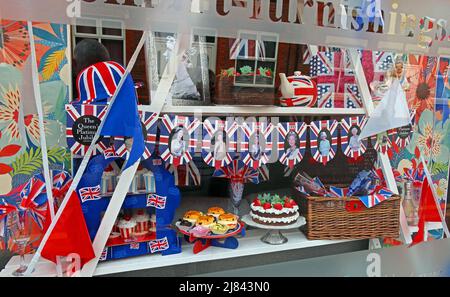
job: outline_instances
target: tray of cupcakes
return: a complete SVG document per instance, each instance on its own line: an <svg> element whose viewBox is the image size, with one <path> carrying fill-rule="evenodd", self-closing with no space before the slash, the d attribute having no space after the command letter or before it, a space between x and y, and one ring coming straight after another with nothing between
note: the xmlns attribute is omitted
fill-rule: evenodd
<svg viewBox="0 0 450 297"><path fill-rule="evenodd" d="M238 216L230 213L226 213L221 207L212 207L208 209L207 213L195 210L191 210L185 213L183 217L176 222L175 225L182 234L195 238L210 239L217 239L235 236L241 233L244 224L240 221Z"/></svg>

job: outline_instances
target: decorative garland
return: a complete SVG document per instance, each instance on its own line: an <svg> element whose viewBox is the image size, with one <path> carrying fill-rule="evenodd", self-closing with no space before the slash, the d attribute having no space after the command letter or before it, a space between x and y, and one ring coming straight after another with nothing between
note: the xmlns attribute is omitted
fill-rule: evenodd
<svg viewBox="0 0 450 297"><path fill-rule="evenodd" d="M197 148L201 147L202 157L206 164L217 169L227 166L238 156L246 166L257 169L269 163L271 154L278 152L278 160L285 165L290 168L301 162L305 154L307 145L307 130L310 129L310 146L313 159L325 165L336 156L340 137L340 145L343 152L348 158L356 159L360 157L368 150L368 139L359 141L358 136L368 120L365 116L343 118L339 121L333 119L311 122L309 125L303 122L288 122L275 125L265 122L246 122L239 124L235 121L218 119L214 121L207 119L202 123L198 118L184 116L166 115L159 119L154 113L142 112L143 133L147 132L146 141L146 149L142 158L147 159L151 157L157 144L162 159L175 167L187 164L192 161L192 154L196 152ZM397 150L403 148L409 144L414 128L410 126L392 130L371 138L375 151L386 153L393 147ZM117 156L124 157L126 153L125 143L116 137L116 145L112 148L102 144L97 148L106 156ZM69 127L76 124L71 117L68 121L67 135L69 146L79 148L72 153L83 153L83 144L78 144L73 136L73 130L77 127ZM66 108L69 113L77 112L77 118L84 117L83 112L88 112L88 116L95 116L101 108L87 110L84 104L82 110L80 107ZM196 129L201 129L202 140L197 139ZM157 132L158 122L160 129L159 141L157 137ZM273 134L275 129L278 133Z"/></svg>

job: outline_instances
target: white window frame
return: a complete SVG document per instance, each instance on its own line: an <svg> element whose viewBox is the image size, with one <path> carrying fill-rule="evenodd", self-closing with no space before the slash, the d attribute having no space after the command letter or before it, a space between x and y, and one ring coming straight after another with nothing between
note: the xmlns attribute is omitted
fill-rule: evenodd
<svg viewBox="0 0 450 297"><path fill-rule="evenodd" d="M83 18L77 20L77 24L72 26L72 43L75 47L76 43L76 38L88 38L97 39L101 44L103 40L108 40L123 41L123 63L125 67L127 63L126 56L126 32L124 22L120 20L115 19L93 18ZM120 23L121 31L121 36L115 35L111 35L103 34L103 22L111 22ZM77 32L77 26L81 26L94 27L95 22L96 34L86 33L81 33Z"/></svg>
<svg viewBox="0 0 450 297"><path fill-rule="evenodd" d="M276 46L275 51L275 58L269 58L259 59L259 48L260 47L256 46L255 53L255 58L249 58L245 59L238 56L235 60L235 68L237 72L238 70L237 66L239 60L249 60L254 61L254 73L253 84L244 83L236 82L236 77L234 77L234 86L253 87L268 87L272 88L276 86L275 85L276 78L274 76L272 84L268 85L269 84L256 84L256 80L257 62L260 61L274 62L273 76L275 74L277 69L277 65L279 45L279 35L274 33L266 32L239 30L238 33L239 40L243 34L256 35L256 40L263 41L262 36L266 36L275 37Z"/></svg>

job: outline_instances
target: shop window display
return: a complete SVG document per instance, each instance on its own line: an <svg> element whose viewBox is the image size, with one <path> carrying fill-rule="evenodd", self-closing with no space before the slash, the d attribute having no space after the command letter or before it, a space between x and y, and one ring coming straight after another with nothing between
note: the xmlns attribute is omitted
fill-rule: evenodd
<svg viewBox="0 0 450 297"><path fill-rule="evenodd" d="M74 26L70 37L67 25L36 23L32 35L26 22L2 19L1 56L1 96L0 175L2 207L3 234L14 224L13 215L23 201L21 188L49 163L54 170L70 171L74 178L75 190L88 232L87 249L92 242L106 242L107 249L90 255L83 264L82 273L93 274L98 260L104 265L115 259L156 253L184 255L187 251L202 256L215 247L240 253L242 237L262 236L261 250L268 244L293 244L292 233L303 239L379 239L383 245L418 243L427 240L442 238L448 230L442 219L447 204L449 155L448 130L448 58L438 55L440 23L428 18L402 17L399 6L383 5L381 15L364 15L363 9L338 9L334 2L308 1L295 11L293 1L216 1L212 4L196 1L202 13L183 12L176 15L183 21L196 17L210 28L189 25L185 31L158 23L173 9L147 0L141 7L145 12L158 11L148 32L133 19L122 21L95 19ZM106 68L112 76L100 75L103 66L92 68L72 82L69 67L74 47L87 40L97 40L109 50L110 58L125 66L110 62ZM23 83L33 51L37 54L37 73L31 73L40 80L44 112L22 110L28 90ZM33 236L41 238L47 216L39 204L32 215L36 220ZM387 44L392 41L392 29L404 46L402 50L385 47L375 48L375 41ZM121 99L119 85L134 102L127 110L116 111ZM223 198L208 197L208 187L214 183L224 186ZM40 151L40 134L43 130L50 145L47 162ZM54 206L62 213L70 195L61 193ZM248 225L267 230L293 229L286 238L279 232L258 233ZM143 89L133 82L128 72L146 85L147 98L140 97ZM415 37L419 47L429 46L430 52L408 50ZM135 6L131 2L124 5L110 3L102 4L124 11ZM98 83L104 86L107 96L96 102L100 89ZM75 82L77 95L69 104L70 88ZM108 117L116 113L115 128L108 127ZM393 14L399 18L400 33L395 32ZM2 248L11 248L11 242L2 235ZM376 217L383 218L384 227L372 225ZM336 214L334 222L326 222L327 212ZM89 67L76 61L72 69ZM47 257L50 240L40 254ZM186 209L189 200L200 204ZM217 17L217 25L204 20ZM179 9L188 7L180 1L176 1ZM305 34L306 29L316 30L317 34ZM401 111L402 121L394 121ZM113 232L103 232L110 224ZM405 212L406 224L402 219L402 207ZM105 122L107 132L99 131ZM34 49L29 38L35 39ZM283 174L274 173L280 167ZM42 121L46 130L39 129Z"/></svg>

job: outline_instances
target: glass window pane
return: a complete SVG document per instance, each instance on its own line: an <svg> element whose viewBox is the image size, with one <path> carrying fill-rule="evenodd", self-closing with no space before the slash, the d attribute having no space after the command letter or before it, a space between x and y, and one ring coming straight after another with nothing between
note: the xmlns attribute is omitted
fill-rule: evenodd
<svg viewBox="0 0 450 297"><path fill-rule="evenodd" d="M124 45L122 40L107 40L103 39L101 43L108 49L112 61L115 61L123 65L124 65Z"/></svg>
<svg viewBox="0 0 450 297"><path fill-rule="evenodd" d="M276 62L264 62L258 61L257 65L256 76L256 84L261 85L273 85L274 81L275 63Z"/></svg>
<svg viewBox="0 0 450 297"><path fill-rule="evenodd" d="M85 26L81 26L79 25L77 26L76 27L76 33L91 34L95 35L97 34L96 27Z"/></svg>
<svg viewBox="0 0 450 297"><path fill-rule="evenodd" d="M237 73L235 82L237 83L248 84L254 84L255 66L255 61L251 60L238 60L237 63Z"/></svg>
<svg viewBox="0 0 450 297"><path fill-rule="evenodd" d="M103 35L112 36L120 36L118 37L122 36L122 31L121 29L111 28L104 28L102 29L102 33Z"/></svg>

